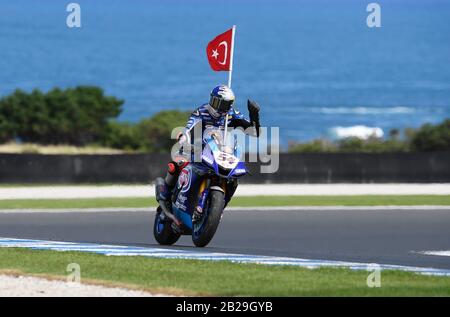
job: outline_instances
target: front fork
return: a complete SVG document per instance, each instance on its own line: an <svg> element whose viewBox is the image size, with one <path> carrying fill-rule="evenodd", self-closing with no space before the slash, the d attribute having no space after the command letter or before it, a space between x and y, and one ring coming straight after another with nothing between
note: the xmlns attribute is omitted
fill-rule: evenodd
<svg viewBox="0 0 450 317"><path fill-rule="evenodd" d="M196 207L193 213L193 222L196 222L201 219L206 203L208 195L209 195L211 183L211 179L207 177L203 179L200 185L198 199Z"/></svg>
<svg viewBox="0 0 450 317"><path fill-rule="evenodd" d="M233 180L227 181L226 179L220 178L217 179L205 178L200 185L199 191L199 195L197 205L195 211L198 215L202 215L206 205L207 199L211 189L217 190L221 190L224 194L225 200L225 204L229 204L228 203L235 191L237 187L237 180Z"/></svg>

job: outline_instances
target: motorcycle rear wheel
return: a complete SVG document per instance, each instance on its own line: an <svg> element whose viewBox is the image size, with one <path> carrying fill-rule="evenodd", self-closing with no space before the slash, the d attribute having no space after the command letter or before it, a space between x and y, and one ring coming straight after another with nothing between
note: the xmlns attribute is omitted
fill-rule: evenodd
<svg viewBox="0 0 450 317"><path fill-rule="evenodd" d="M156 212L153 230L154 235L155 239L159 244L164 245L171 245L175 243L179 238L181 234L177 233L172 229L171 222L169 219L163 219L161 207L158 207Z"/></svg>
<svg viewBox="0 0 450 317"><path fill-rule="evenodd" d="M207 205L207 210L204 210L205 214L199 225L194 225L192 232L192 239L195 246L200 247L205 247L212 239L217 229L221 219L225 203L224 198L224 193L220 191L216 190L212 190L209 197L209 201Z"/></svg>

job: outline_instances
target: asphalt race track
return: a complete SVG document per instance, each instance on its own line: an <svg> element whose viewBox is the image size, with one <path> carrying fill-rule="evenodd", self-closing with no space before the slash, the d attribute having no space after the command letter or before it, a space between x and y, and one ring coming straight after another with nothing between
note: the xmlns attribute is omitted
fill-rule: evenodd
<svg viewBox="0 0 450 317"><path fill-rule="evenodd" d="M295 257L322 260L333 260L402 265L450 269L450 256L425 255L418 253L424 251L450 251L450 210L429 209L401 210L366 210L362 209L342 210L309 210L299 209L282 211L240 210L226 211L221 224L215 237L208 247L196 251ZM0 237L98 243L153 247L158 246L153 238L152 229L154 212L75 212L53 213L32 211L18 213L14 212L0 213ZM181 238L175 248L190 250L194 249L189 235Z"/></svg>

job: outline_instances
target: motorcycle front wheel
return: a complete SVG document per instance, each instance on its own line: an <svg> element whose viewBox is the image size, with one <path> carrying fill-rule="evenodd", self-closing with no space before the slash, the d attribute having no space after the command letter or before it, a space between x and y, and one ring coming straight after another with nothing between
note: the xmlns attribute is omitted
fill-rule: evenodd
<svg viewBox="0 0 450 317"><path fill-rule="evenodd" d="M203 247L207 245L212 239L217 229L221 219L225 203L224 198L224 193L220 191L216 190L212 190L210 193L202 219L197 223L193 225L192 236L193 243L198 247Z"/></svg>

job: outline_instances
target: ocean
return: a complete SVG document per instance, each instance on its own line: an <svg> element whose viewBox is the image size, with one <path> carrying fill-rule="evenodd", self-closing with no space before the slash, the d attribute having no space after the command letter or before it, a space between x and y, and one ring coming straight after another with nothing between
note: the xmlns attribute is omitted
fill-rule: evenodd
<svg viewBox="0 0 450 317"><path fill-rule="evenodd" d="M0 0L0 97L20 88L29 91L34 88L46 90L56 86L99 85L109 94L126 100L119 120L134 122L165 109L191 110L208 100L210 90L217 84L227 82L227 72L212 72L206 59L205 48L210 39L237 24L232 87L237 97L236 106L246 114L246 98L255 99L262 107L261 118L263 125L279 127L283 146L290 141L304 141L322 137L334 137L340 128L371 127L380 129L386 137L392 128L418 127L426 122L437 123L450 116L450 2L443 0L396 0L376 1L381 6L381 28L369 28L366 23L368 3L375 1L347 0L270 1L266 0L189 1L173 0L162 1L72 0L81 6L81 28L68 28L66 6L70 1L45 0L35 1L16 0L12 1Z"/></svg>

